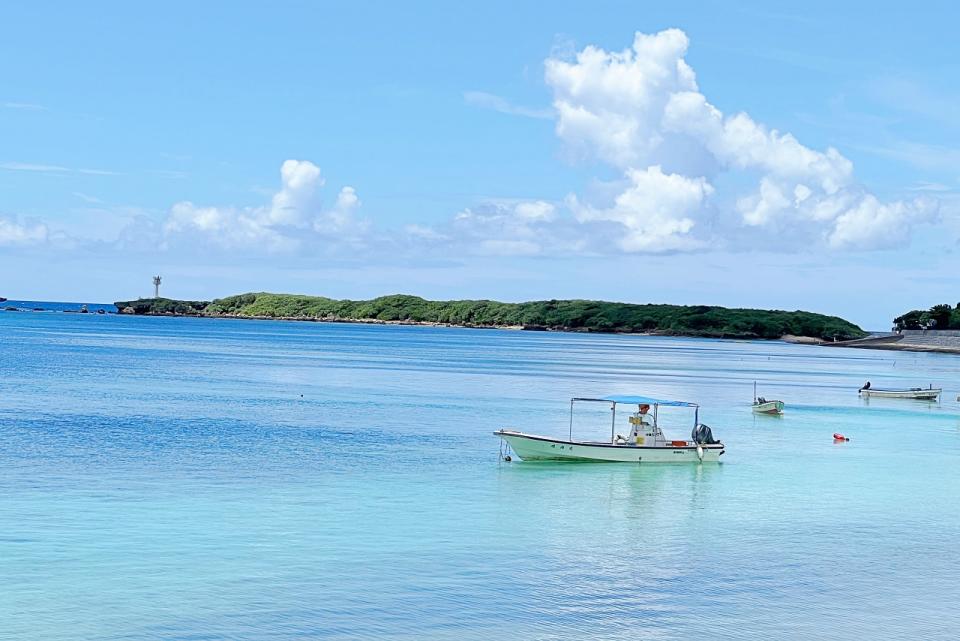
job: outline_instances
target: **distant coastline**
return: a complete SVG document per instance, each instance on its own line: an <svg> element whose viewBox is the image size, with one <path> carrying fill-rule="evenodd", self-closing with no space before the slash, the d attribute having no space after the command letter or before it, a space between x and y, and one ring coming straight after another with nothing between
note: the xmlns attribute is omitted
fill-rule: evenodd
<svg viewBox="0 0 960 641"><path fill-rule="evenodd" d="M483 300L434 301L406 295L386 296L364 301L339 300L313 296L261 293L250 293L208 301L188 301L160 298L119 301L115 303L118 313L134 315L283 320L438 326L522 330L683 336L717 338L778 340L787 337L798 343L857 339L868 335L861 328L841 318L801 311L738 309L710 306L690 306L625 303L583 300L557 300L511 303Z"/></svg>
<svg viewBox="0 0 960 641"><path fill-rule="evenodd" d="M705 315L744 314L772 314L781 321L796 314L848 322L838 318L803 312L790 312L709 307L657 305L636 305L595 301L541 301L537 303L498 303L491 301L430 301L410 296L390 296L368 301L339 301L317 297L275 294L247 294L213 301L182 301L164 298L121 301L111 304L17 300L1 301L0 312L69 313L83 313L85 307L90 315L107 314L111 315L126 314L147 316L346 323L360 324L538 331L555 331L581 333L610 333L644 336L682 336L742 340L761 339L800 344L875 350L960 354L960 330L904 330L893 332L869 334L850 324L863 334L855 338L834 338L786 333L777 336L733 333L714 329L687 331L674 327L670 328L640 329L628 326L612 328L553 326L518 323L492 323L419 320L412 318L345 318L330 314L319 316L309 311L310 304L351 306L368 305L384 307L388 315L400 315L408 304L434 306L433 312L455 304L467 310L477 306L504 306L515 311L529 306L599 308L606 306L675 311L689 322L703 324ZM301 306L300 314L278 315L277 311L290 302ZM251 313L255 301L266 308L267 313ZM235 312L224 311L224 305L239 307Z"/></svg>

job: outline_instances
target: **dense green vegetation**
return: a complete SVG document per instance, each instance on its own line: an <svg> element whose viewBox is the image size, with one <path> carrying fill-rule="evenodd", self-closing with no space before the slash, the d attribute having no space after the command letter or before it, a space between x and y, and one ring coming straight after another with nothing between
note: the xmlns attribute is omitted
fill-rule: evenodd
<svg viewBox="0 0 960 641"><path fill-rule="evenodd" d="M960 302L956 307L946 304L935 305L927 310L912 310L894 319L894 327L899 330L908 329L924 329L928 328L939 329L960 329Z"/></svg>
<svg viewBox="0 0 960 641"><path fill-rule="evenodd" d="M124 313L131 313L140 315L147 314L201 315L209 303L205 301L183 301L164 298L150 298L131 301L119 301L115 303L119 312Z"/></svg>
<svg viewBox="0 0 960 641"><path fill-rule="evenodd" d="M157 299L116 302L119 311L129 308L136 314L186 314L340 321L363 320L450 324L469 326L516 326L532 329L607 332L648 332L664 334L714 337L775 339L787 334L842 340L862 337L866 334L858 327L840 318L800 311L793 312L715 307L617 303L583 300L555 300L518 303L504 303L486 300L432 301L409 295L386 296L366 301L336 300L322 297L260 293L249 293L206 302Z"/></svg>

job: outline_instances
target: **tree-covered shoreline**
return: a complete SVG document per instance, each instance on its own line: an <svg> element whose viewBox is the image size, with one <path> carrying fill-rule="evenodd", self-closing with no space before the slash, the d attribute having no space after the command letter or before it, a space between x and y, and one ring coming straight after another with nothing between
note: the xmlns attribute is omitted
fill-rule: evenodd
<svg viewBox="0 0 960 641"><path fill-rule="evenodd" d="M956 307L946 304L935 305L927 310L912 310L895 318L893 322L895 330L918 330L922 329L955 330L960 330L960 302Z"/></svg>
<svg viewBox="0 0 960 641"><path fill-rule="evenodd" d="M177 315L347 322L384 322L451 325L470 327L508 327L535 330L618 333L647 333L667 335L751 339L778 339L785 335L805 336L826 340L845 340L862 337L867 334L855 325L840 318L802 311L735 309L712 306L688 306L653 304L636 304L583 300L556 300L510 303L484 300L432 301L409 295L392 295L364 301L340 300L313 296L261 293L249 293L209 301L182 301L162 298L115 302L119 312L138 315Z"/></svg>

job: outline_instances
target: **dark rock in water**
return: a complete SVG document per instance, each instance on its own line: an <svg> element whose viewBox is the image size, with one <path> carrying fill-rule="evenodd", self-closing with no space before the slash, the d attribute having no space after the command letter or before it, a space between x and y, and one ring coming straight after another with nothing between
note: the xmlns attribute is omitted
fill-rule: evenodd
<svg viewBox="0 0 960 641"><path fill-rule="evenodd" d="M82 305L79 311L79 313L89 313L89 311L86 305Z"/></svg>
<svg viewBox="0 0 960 641"><path fill-rule="evenodd" d="M34 307L32 311L38 312L42 311L46 311L44 308L40 307Z"/></svg>
<svg viewBox="0 0 960 641"><path fill-rule="evenodd" d="M4 308L5 311L17 311L19 310L15 307L9 307L9 306Z"/></svg>
<svg viewBox="0 0 960 641"><path fill-rule="evenodd" d="M104 309L101 308L96 311L96 313L102 315L106 313Z"/></svg>

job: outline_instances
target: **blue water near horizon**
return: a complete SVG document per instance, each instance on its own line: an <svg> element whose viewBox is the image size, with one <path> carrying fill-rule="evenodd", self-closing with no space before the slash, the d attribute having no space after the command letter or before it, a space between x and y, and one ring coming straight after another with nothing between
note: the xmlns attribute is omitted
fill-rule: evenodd
<svg viewBox="0 0 960 641"><path fill-rule="evenodd" d="M0 311L0 639L516 639L953 638L960 621L955 605L960 597L960 473L960 361L955 356L811 347L781 343L439 328ZM701 402L703 419L728 446L721 466L499 463L496 428L565 436L570 397L636 393ZM859 399L856 390L868 378L876 386L944 386L942 403ZM586 410L576 418L575 432L584 439L609 435L609 412ZM787 401L786 417L755 417L749 407L754 379L764 396ZM682 409L665 414L667 433L685 438L692 418ZM851 436L850 443L834 444L835 430Z"/></svg>

